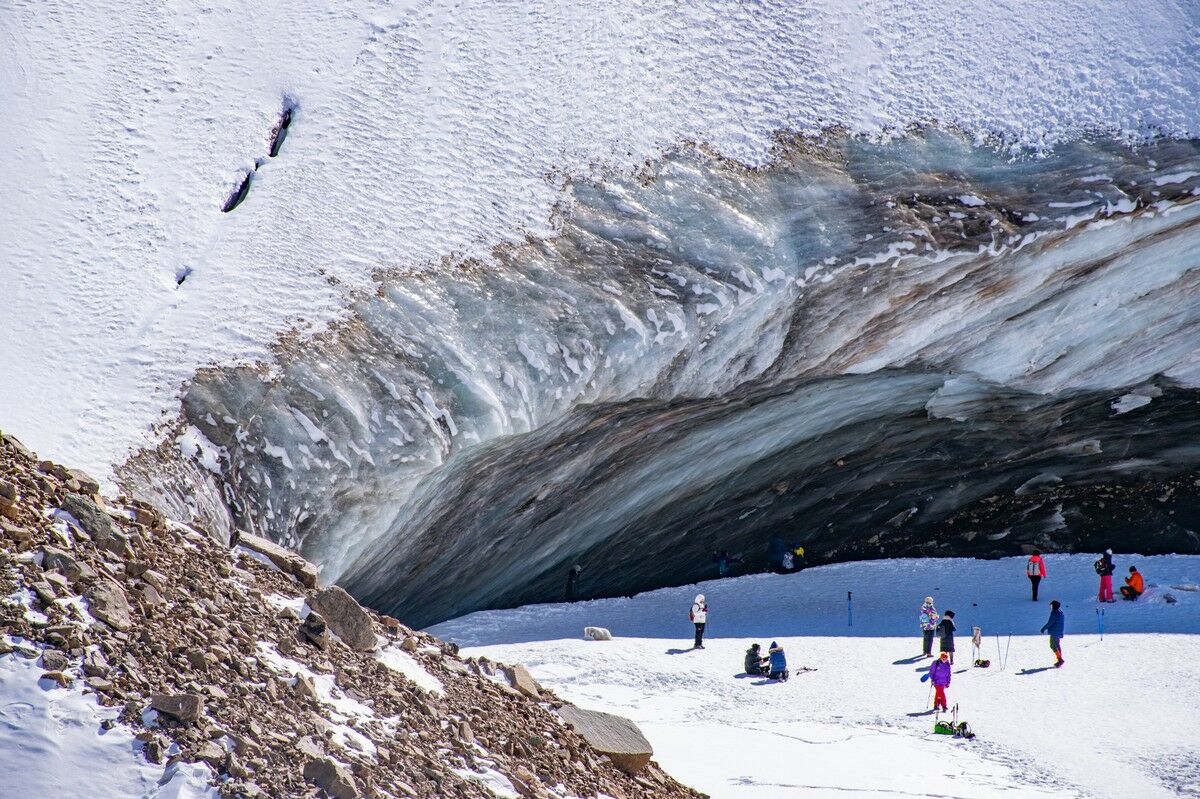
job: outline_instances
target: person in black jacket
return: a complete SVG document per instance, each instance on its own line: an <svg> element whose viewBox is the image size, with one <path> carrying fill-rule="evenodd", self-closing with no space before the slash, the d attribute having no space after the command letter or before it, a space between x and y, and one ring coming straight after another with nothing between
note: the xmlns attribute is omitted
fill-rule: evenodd
<svg viewBox="0 0 1200 799"><path fill-rule="evenodd" d="M766 675L770 673L769 662L769 657L762 655L760 644L754 642L745 653L744 666L745 673L751 675Z"/></svg>
<svg viewBox="0 0 1200 799"><path fill-rule="evenodd" d="M566 602L572 602L576 601L577 583L578 579L582 570L581 565L577 564L572 567L568 574L565 594Z"/></svg>
<svg viewBox="0 0 1200 799"><path fill-rule="evenodd" d="M1100 577L1100 583L1098 600L1101 602L1114 602L1112 583L1112 576L1115 570L1111 548L1108 548L1096 564L1096 570Z"/></svg>
<svg viewBox="0 0 1200 799"><path fill-rule="evenodd" d="M947 610L940 621L937 626L937 630L940 641L940 652L948 653L950 663L953 664L955 647L954 640L954 633L956 629L953 619L955 615L952 610Z"/></svg>

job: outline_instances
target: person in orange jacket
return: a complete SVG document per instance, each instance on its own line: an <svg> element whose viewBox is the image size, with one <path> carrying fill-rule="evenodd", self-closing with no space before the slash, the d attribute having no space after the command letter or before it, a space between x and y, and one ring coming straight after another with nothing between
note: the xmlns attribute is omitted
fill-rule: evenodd
<svg viewBox="0 0 1200 799"><path fill-rule="evenodd" d="M1040 582L1047 574L1044 560L1039 550L1034 549L1026 565L1026 573L1031 583L1032 601L1038 601L1038 591Z"/></svg>
<svg viewBox="0 0 1200 799"><path fill-rule="evenodd" d="M1137 570L1135 566L1130 566L1130 574L1125 580L1126 585L1119 588L1123 599L1131 601L1136 600L1144 591L1144 581L1142 576Z"/></svg>

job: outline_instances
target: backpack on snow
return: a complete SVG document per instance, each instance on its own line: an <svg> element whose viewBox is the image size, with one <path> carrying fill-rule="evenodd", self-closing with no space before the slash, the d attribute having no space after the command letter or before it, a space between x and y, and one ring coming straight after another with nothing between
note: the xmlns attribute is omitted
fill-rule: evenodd
<svg viewBox="0 0 1200 799"><path fill-rule="evenodd" d="M978 659L974 661L974 666L981 668L986 668L990 667L990 661L985 659Z"/></svg>

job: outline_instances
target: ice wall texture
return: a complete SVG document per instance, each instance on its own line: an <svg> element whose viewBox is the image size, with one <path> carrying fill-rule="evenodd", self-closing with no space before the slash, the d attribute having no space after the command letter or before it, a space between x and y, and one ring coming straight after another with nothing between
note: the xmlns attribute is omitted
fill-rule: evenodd
<svg viewBox="0 0 1200 799"><path fill-rule="evenodd" d="M679 141L694 140L748 164L764 163L776 129L816 132L832 124L875 134L930 120L1037 149L1095 128L1194 135L1199 129L1196 2L1073 0L962 3L927 0L816 0L771 4L625 2L613 5L483 1L456 3L300 0L283 3L138 0L0 3L0 331L0 424L17 431L44 455L86 467L100 477L177 404L177 389L200 366L271 358L269 346L283 330L315 331L342 314L346 289L363 288L380 267L438 268L443 257L487 256L494 244L553 233L549 209L559 198L560 176L586 174L592 164L627 172ZM248 198L230 214L220 212L225 201L268 150L271 129L289 102L297 109L283 150L257 170Z"/></svg>
<svg viewBox="0 0 1200 799"><path fill-rule="evenodd" d="M1162 141L1133 149L1107 139L1059 145L1051 156L1015 159L956 134L932 130L882 144L846 135L819 140L781 137L770 165L755 170L687 147L631 176L571 182L556 235L500 250L493 265L465 260L438 271L394 271L354 303L348 320L318 338L281 343L276 366L204 369L187 389L179 435L129 464L124 475L134 489L222 531L239 526L298 547L369 603L420 625L485 607L557 599L570 564L583 562L594 593L624 593L707 577L713 549L740 550L754 567L774 534L808 546L814 557L1010 552L1020 544L1087 546L1114 536L1139 536L1137 550L1196 549L1200 512L1194 484L1200 428L1200 142Z"/></svg>

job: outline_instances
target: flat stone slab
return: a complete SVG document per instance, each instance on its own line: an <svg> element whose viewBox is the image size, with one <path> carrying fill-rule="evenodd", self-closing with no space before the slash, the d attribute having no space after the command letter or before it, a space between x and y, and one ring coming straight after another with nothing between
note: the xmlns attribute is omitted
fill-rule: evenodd
<svg viewBox="0 0 1200 799"><path fill-rule="evenodd" d="M648 764L653 754L652 746L634 722L624 717L599 711L586 710L567 704L558 709L559 715L597 751L609 757L616 767L629 774L636 774Z"/></svg>

